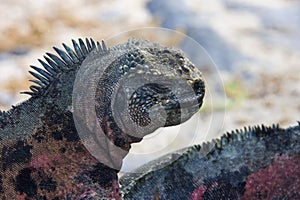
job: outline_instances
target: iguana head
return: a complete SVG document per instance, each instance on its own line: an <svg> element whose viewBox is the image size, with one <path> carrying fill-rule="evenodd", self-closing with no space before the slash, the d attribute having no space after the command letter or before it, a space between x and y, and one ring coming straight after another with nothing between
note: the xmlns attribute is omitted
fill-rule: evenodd
<svg viewBox="0 0 300 200"><path fill-rule="evenodd" d="M128 150L130 147L130 143L139 141L146 135L161 127L177 125L184 122L197 112L202 104L205 90L203 80L200 72L181 51L174 49L161 46L148 41L140 41L132 40L120 45L110 48L106 55L95 54L88 58L83 63L80 69L85 71L91 70L91 72L83 82L90 82L86 85L92 86L96 90L88 93L95 94L95 106L91 109L95 109L96 115L106 135L114 140L114 144ZM88 101L89 105L94 103ZM99 70L100 65L103 70ZM85 89L83 93L87 93Z"/></svg>
<svg viewBox="0 0 300 200"><path fill-rule="evenodd" d="M130 133L134 133L137 137L141 137L152 132L161 127L177 125L187 120L198 111L201 106L204 95L204 83L200 71L188 59L181 51L164 47L153 46L147 47L138 46L134 49L129 51L120 58L121 62L126 64L119 66L122 76L119 84L118 93L112 100L112 107L119 113L127 113L119 118L125 118L126 122L123 127ZM123 107L120 104L128 106Z"/></svg>

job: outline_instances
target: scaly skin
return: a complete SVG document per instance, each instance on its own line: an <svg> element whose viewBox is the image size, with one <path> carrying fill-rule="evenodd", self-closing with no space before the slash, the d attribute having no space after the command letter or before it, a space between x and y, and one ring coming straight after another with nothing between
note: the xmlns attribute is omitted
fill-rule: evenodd
<svg viewBox="0 0 300 200"><path fill-rule="evenodd" d="M202 145L193 146L155 160L131 173L124 175L120 180L125 199L181 199L194 200L237 199L300 199L300 123L296 126L285 129L282 129L277 126L267 127L263 126L259 127L250 127L246 129L225 134L221 138Z"/></svg>
<svg viewBox="0 0 300 200"><path fill-rule="evenodd" d="M39 60L45 69L32 66L35 71L30 72L36 79L31 81L37 84L30 87L31 91L23 93L30 94L31 98L6 112L0 112L0 148L1 152L0 199L120 199L117 174L123 159L130 148L131 143L140 141L144 135L148 134L160 127L176 125L188 119L199 110L204 94L204 85L200 73L193 65L180 51L168 48L146 41L131 41L108 49L104 42L95 44L93 40L86 39L86 44L80 38L78 43L73 40L74 50L64 44L65 52L54 47L59 57L49 53L44 57L46 61ZM93 150L102 152L99 159L113 160L116 165L109 166L90 153L84 144L75 123L80 123L81 119L85 128L99 124L106 137L100 143L108 146L112 144L126 153L120 154L107 150L102 146ZM78 99L74 98L75 80L91 68L102 71L104 73L94 73L93 85L84 85L83 91L94 88L96 93L79 93ZM87 96L96 104L92 108L96 113L96 118L90 119L91 115L82 104L86 102ZM186 96L185 91L181 89L184 84L193 89L194 97ZM145 76L149 82L130 92ZM91 134L86 137L92 140L97 137L97 130L87 129ZM119 101L127 98L129 107L121 107ZM178 86L176 91L171 91L168 84L174 84ZM166 116L160 115L161 109L165 110ZM133 130L132 125L139 128Z"/></svg>

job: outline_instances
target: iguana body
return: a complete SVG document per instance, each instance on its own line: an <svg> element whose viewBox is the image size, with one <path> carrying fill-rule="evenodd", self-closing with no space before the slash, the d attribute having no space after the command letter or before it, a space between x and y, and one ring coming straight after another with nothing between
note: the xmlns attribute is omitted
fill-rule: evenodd
<svg viewBox="0 0 300 200"><path fill-rule="evenodd" d="M229 133L214 141L190 147L155 160L131 173L123 176L120 181L124 194L124 199L186 199L190 200L239 199L300 199L300 123L296 126L286 129L282 129L277 126L268 127L264 126L258 127L250 127L246 129Z"/></svg>
<svg viewBox="0 0 300 200"><path fill-rule="evenodd" d="M32 97L8 111L0 113L0 149L1 153L0 166L0 199L120 199L117 174L122 160L130 148L131 143L140 141L143 136L162 126L169 126L178 124L190 118L201 106L204 93L204 86L200 73L183 55L180 51L171 49L146 41L131 41L108 49L104 43L96 43L92 40L86 40L85 44L80 38L79 43L73 41L74 50L64 44L65 52L54 47L59 57L49 53L44 57L46 61L39 60L44 69L31 66L36 71L30 72L36 79L31 81L37 84L30 87L31 91L26 93ZM125 152L119 156L100 145L99 150L103 159L115 159L116 166L109 166L95 158L86 148L75 126L75 117L86 121L85 128L92 133L88 138L93 140L97 136L93 129L89 129L89 125L99 124L107 138L107 146L112 144ZM102 69L103 74L97 73L95 83L95 94L82 94L79 98L89 97L96 103L93 108L97 115L95 119L89 120L90 114L84 107L74 108L72 97L74 82L79 77L78 71L84 67L88 70L93 66L95 70ZM185 96L184 100L173 94L168 87L168 83L178 85L177 94L184 93L180 84L186 84L192 88L195 97ZM140 87L133 93L128 93L127 89L131 90L130 85L145 78L151 81ZM117 100L128 98L129 106L124 108L119 105L113 97L118 96ZM162 121L159 108L162 108L166 113L166 119L163 124L152 124L153 121ZM138 132L128 126L133 124L139 127ZM76 109L83 112L81 116L76 116ZM129 88L122 88L120 82ZM178 106L181 100L185 105ZM159 80L166 81L163 85ZM125 112L118 113L118 109ZM119 123L125 126L120 128ZM158 108L150 110L153 106Z"/></svg>

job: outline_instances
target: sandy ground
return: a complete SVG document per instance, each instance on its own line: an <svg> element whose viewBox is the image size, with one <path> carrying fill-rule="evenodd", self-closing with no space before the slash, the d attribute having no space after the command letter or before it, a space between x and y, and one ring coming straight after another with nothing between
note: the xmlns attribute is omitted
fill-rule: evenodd
<svg viewBox="0 0 300 200"><path fill-rule="evenodd" d="M217 64L216 69L203 68L203 73L207 86L207 93L203 109L189 121L181 126L160 130L149 136L142 143L134 145L130 156L125 161L123 170L126 171L167 152L193 144L203 142L219 136L225 132L251 125L279 123L283 128L292 125L299 121L300 103L300 7L300 1L269 0L261 1L227 1L215 0L209 1L187 0L180 11L187 16L185 21L180 22L175 17L173 21L165 21L165 23L180 32L195 34L190 30L203 30L204 26L217 36L218 41L209 34L204 34L202 38L209 42L206 50ZM31 64L39 66L37 59L42 57L45 52L52 51L51 46L59 46L63 42L70 44L70 38L92 37L96 40L107 39L124 31L146 27L161 27L164 21L163 16L157 15L150 11L146 0L138 1L130 0L125 2L121 0L110 1L106 0L88 2L81 0L62 2L57 0L51 1L45 0L28 3L19 1L11 1L2 0L0 7L1 18L0 29L0 109L5 110L29 97L18 93L28 89L31 84L27 81L32 77L27 72ZM166 9L175 10L170 5ZM167 12L167 18L173 14ZM202 37L196 34L195 37Z"/></svg>

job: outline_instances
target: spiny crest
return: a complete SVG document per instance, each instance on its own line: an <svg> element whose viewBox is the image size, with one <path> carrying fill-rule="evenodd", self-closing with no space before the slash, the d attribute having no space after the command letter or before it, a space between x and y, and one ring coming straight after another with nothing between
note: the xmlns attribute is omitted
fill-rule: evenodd
<svg viewBox="0 0 300 200"><path fill-rule="evenodd" d="M29 66L34 70L28 72L37 79L29 80L37 85L30 85L30 91L20 92L23 94L27 94L32 96L36 96L40 94L47 89L47 88L51 83L51 81L58 77L60 73L64 71L64 70L68 70L73 68L79 64L86 58L88 54L94 50L101 55L110 52L106 45L104 41L102 40L101 44L98 42L95 43L93 39L86 38L84 43L83 39L78 39L78 43L72 38L73 49L63 43L64 51L54 46L53 48L58 55L55 55L51 53L47 53L44 57L45 61L38 59L38 60L44 69L34 66Z"/></svg>
<svg viewBox="0 0 300 200"><path fill-rule="evenodd" d="M210 150L211 151L212 151L216 149L221 149L225 147L231 143L233 141L249 141L256 138L258 139L271 134L276 131L280 131L281 129L278 124L272 124L274 125L268 127L264 125L258 126L249 127L245 127L242 129L237 129L230 132L228 132L221 136L221 138L212 140L211 142L199 144L194 147L198 149L198 151L209 145L215 147Z"/></svg>
<svg viewBox="0 0 300 200"><path fill-rule="evenodd" d="M235 131L231 131L231 133L228 132L223 135L220 139L217 139L213 142L215 142L217 148L221 149L225 147L231 143L233 141L249 141L256 138L258 139L271 134L276 131L277 131L281 130L278 124L272 124L274 125L268 127L264 125L258 126L248 127L244 127L244 129L236 129Z"/></svg>
<svg viewBox="0 0 300 200"><path fill-rule="evenodd" d="M268 127L264 125L258 126L248 127L244 127L244 129L236 130L231 132L231 133L228 132L223 135L220 139L213 139L212 141L208 142L203 142L202 144L198 144L188 148L182 154L180 157L181 160L188 160L192 157L198 154L198 152L204 156L211 155L209 154L213 153L218 150L221 150L230 144L231 142L236 141L250 141L251 139L258 138L258 139L263 137L264 136L272 134L273 132L281 130L281 129L278 124L272 124L274 125ZM176 164L176 162L173 163Z"/></svg>

